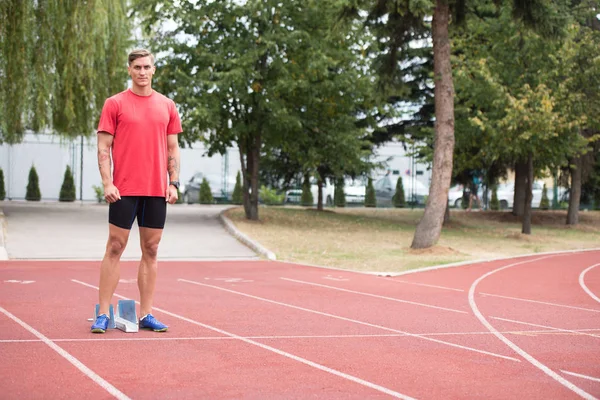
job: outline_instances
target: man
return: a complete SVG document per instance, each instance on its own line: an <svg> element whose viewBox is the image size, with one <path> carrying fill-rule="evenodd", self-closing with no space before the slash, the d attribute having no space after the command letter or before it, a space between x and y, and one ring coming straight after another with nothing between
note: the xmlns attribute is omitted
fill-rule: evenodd
<svg viewBox="0 0 600 400"><path fill-rule="evenodd" d="M109 307L120 277L119 261L127 243L134 220L138 223L142 256L138 271L138 286L140 294L140 328L163 332L169 328L152 315L152 305L157 273L157 251L165 223L167 203L174 204L178 197L180 156L177 135L182 132L180 119L173 101L153 90L151 84L155 69L153 55L146 49L136 49L128 55L128 71L132 81L132 87L107 99L101 114L98 129L98 162L104 188L104 196L109 205L109 236L100 269L99 298L99 310L97 318L90 330L95 333L105 333L109 322ZM114 166L112 175L110 166Z"/></svg>

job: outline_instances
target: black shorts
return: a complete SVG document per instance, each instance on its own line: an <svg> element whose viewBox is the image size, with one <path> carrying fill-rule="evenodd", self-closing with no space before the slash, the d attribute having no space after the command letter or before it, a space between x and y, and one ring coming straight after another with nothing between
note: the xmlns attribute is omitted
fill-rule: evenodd
<svg viewBox="0 0 600 400"><path fill-rule="evenodd" d="M138 227L143 227L159 229L163 229L166 221L166 215L167 203L164 197L132 196L123 196L121 199L109 205L109 223L121 228L130 230L136 217L138 222Z"/></svg>

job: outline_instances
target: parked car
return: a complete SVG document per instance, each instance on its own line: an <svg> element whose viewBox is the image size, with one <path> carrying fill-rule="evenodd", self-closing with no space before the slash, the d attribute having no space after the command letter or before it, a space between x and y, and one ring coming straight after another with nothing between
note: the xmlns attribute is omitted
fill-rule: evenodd
<svg viewBox="0 0 600 400"><path fill-rule="evenodd" d="M197 172L192 176L183 189L183 202L190 204L200 202L200 187L204 178L206 178L209 184L213 198L216 202L230 200L235 186L235 179L228 178L227 187L227 193L223 193L223 188L222 177L214 175L206 175L201 172Z"/></svg>
<svg viewBox="0 0 600 400"><path fill-rule="evenodd" d="M357 204L364 203L366 188L363 179L353 179L349 178L345 180L344 191L347 204ZM323 184L323 203L326 205L333 205L335 186L327 179ZM295 188L287 191L285 198L285 203L301 203L302 188ZM318 186L315 180L311 180L311 191L313 198L313 204L316 205L318 201Z"/></svg>
<svg viewBox="0 0 600 400"><path fill-rule="evenodd" d="M500 206L500 209L512 209L514 200L514 182L510 182L498 184L497 189L497 195ZM463 185L456 185L451 188L449 192L449 204L457 208L461 208L461 201L463 194ZM539 208L542 197L544 181L534 181L532 187L532 208ZM568 200L568 190L559 186L558 191L558 195L559 201L563 201ZM552 203L553 195L553 189L548 187L547 193L550 204ZM483 189L481 185L478 194L480 200L483 201ZM489 188L487 200L491 202L492 192Z"/></svg>
<svg viewBox="0 0 600 400"><path fill-rule="evenodd" d="M393 205L392 200L396 190L396 180L387 175L375 181L374 186L376 197L376 202L378 207L389 207ZM406 204L424 205L429 192L429 188L417 179L403 179L403 185Z"/></svg>

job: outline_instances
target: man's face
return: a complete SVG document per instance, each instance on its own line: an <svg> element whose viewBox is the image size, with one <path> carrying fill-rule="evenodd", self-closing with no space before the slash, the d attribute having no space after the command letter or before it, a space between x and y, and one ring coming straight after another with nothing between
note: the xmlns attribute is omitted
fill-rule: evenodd
<svg viewBox="0 0 600 400"><path fill-rule="evenodd" d="M135 59L128 68L128 72L132 79L134 84L141 87L150 85L152 77L155 71L155 67L152 63L152 59L148 56Z"/></svg>

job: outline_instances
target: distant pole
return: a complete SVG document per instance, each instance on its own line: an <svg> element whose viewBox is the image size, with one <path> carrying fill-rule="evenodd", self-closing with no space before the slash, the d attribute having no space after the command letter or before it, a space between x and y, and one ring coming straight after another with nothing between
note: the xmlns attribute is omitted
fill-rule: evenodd
<svg viewBox="0 0 600 400"><path fill-rule="evenodd" d="M83 135L81 135L80 146L80 195L80 201L83 201L82 194L83 190L83 152L84 148L83 143Z"/></svg>

